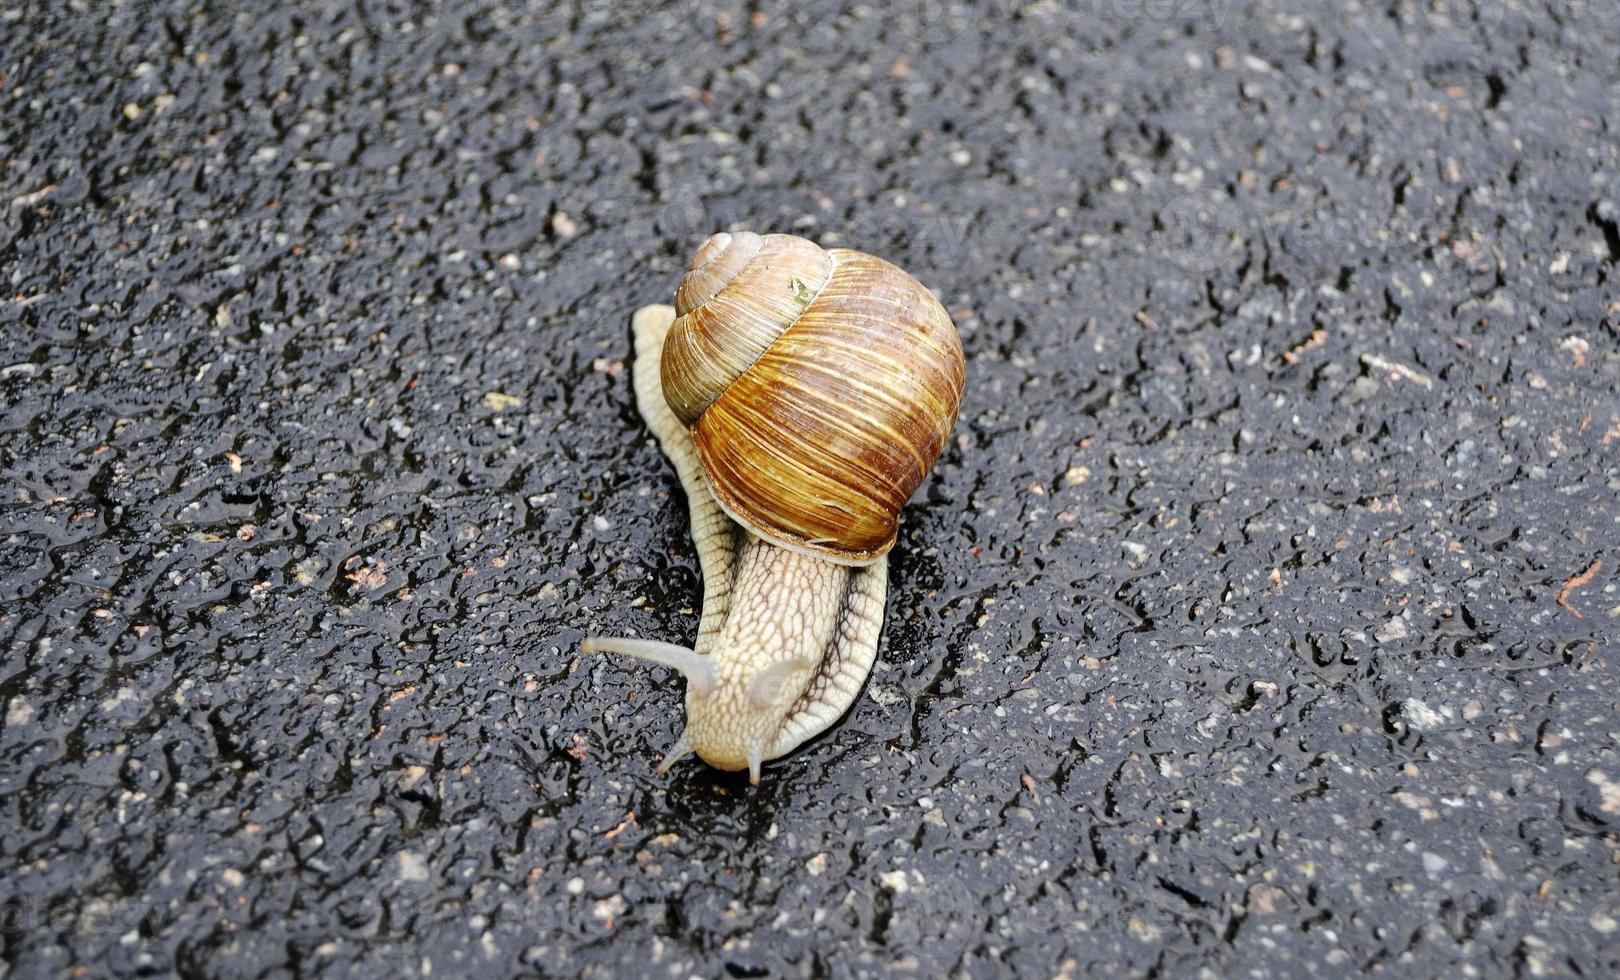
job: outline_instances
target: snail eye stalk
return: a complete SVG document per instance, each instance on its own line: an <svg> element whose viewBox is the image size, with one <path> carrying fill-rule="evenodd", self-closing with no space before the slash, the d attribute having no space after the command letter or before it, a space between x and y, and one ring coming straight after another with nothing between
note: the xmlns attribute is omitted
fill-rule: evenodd
<svg viewBox="0 0 1620 980"><path fill-rule="evenodd" d="M708 694L718 686L718 677L712 663L691 649L680 645L658 641L618 637L593 637L585 638L580 647L586 653L604 652L622 654L678 670L683 674L694 691L700 694Z"/></svg>

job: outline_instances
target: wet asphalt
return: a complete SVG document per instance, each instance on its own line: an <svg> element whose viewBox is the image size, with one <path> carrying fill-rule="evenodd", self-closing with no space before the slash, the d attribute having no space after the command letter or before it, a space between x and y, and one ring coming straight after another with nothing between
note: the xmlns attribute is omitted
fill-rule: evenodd
<svg viewBox="0 0 1620 980"><path fill-rule="evenodd" d="M1180 976L1599 977L1620 971L1620 733L1620 3L1130 0L853 3L24 3L0 8L0 976ZM678 484L633 411L628 313L669 296L687 256L710 230L784 231L884 255L935 288L963 335L970 375L957 436L904 516L879 667L846 720L750 786L693 762L653 772L679 728L680 684L670 673L577 653L588 630L690 640L701 591Z"/></svg>

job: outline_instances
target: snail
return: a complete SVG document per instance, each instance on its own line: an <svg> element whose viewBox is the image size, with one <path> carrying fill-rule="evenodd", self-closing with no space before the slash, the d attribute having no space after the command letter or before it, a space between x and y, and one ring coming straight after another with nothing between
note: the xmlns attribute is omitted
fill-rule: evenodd
<svg viewBox="0 0 1620 980"><path fill-rule="evenodd" d="M716 233L700 247L676 288L674 306L650 305L633 314L635 357L632 373L638 410L675 468L684 490L703 580L703 607L693 648L641 639L588 637L581 649L625 654L679 670L686 678L686 727L659 767L660 773L691 752L721 771L746 771L757 785L763 761L783 756L831 726L855 702L876 658L887 587L887 554L896 540L900 510L934 465L957 419L965 372L961 342L948 313L927 289L893 264L856 250L826 249L795 235Z"/></svg>

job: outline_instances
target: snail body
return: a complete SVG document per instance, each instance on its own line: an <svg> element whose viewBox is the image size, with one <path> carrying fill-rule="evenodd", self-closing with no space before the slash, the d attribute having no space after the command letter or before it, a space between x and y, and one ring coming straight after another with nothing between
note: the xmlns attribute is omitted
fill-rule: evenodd
<svg viewBox="0 0 1620 980"><path fill-rule="evenodd" d="M900 269L876 257L845 249L824 250L802 238L746 233L713 235L698 251L676 291L675 306L645 306L632 320L637 352L633 372L639 410L678 472L686 494L704 582L704 606L694 649L646 640L591 637L584 649L624 653L679 669L687 678L687 727L660 770L691 751L723 771L748 770L756 783L763 761L786 754L834 723L856 699L876 657L886 591L886 556L896 538L900 510L931 468L956 420L964 377L963 352L953 323L933 295Z"/></svg>

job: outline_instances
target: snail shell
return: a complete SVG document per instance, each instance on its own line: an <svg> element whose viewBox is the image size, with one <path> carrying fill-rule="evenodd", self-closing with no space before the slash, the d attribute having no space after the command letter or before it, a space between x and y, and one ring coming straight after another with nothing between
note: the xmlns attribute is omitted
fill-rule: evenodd
<svg viewBox="0 0 1620 980"><path fill-rule="evenodd" d="M886 553L895 542L900 511L937 459L957 418L964 379L963 347L950 317L931 293L903 270L875 256L847 249L824 249L795 235L715 234L698 250L675 292L675 315L661 358L663 394L678 419L688 426L710 488L719 506L738 523L769 542L842 564L866 564Z"/></svg>

